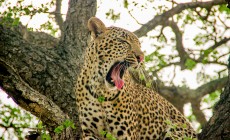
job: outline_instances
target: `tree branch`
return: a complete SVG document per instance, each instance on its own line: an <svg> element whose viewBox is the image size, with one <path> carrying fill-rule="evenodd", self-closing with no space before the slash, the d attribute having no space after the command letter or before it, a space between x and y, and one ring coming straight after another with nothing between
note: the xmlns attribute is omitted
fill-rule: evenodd
<svg viewBox="0 0 230 140"><path fill-rule="evenodd" d="M4 74L6 75L0 75L1 86L7 91L8 95L10 95L15 102L26 110L30 112L36 116L40 116L40 119L47 124L54 127L61 124L63 122L67 119L69 118L57 105L45 96L41 94L37 91L33 89L26 83L25 83L17 73L15 69L8 65L2 60L0 58L0 69L4 70ZM2 77L6 77L3 80Z"/></svg>
<svg viewBox="0 0 230 140"><path fill-rule="evenodd" d="M20 23L18 24L20 25L9 28L14 32L18 33L23 39L32 44L37 45L44 47L46 47L53 48L53 47L58 45L59 39L56 38L46 33L42 32L37 32L29 31L25 26ZM0 20L1 22L1 18Z"/></svg>
<svg viewBox="0 0 230 140"><path fill-rule="evenodd" d="M164 21L168 21L169 18L172 17L177 14L181 12L186 9L190 8L190 9L199 7L204 8L208 8L215 5L225 4L226 3L225 0L212 0L214 1L202 2L192 2L179 4L173 8L167 11L160 15L155 16L154 18L142 26L137 30L134 33L139 37L145 36L149 31L153 29L157 26L160 25L162 25L166 22Z"/></svg>
<svg viewBox="0 0 230 140"><path fill-rule="evenodd" d="M182 33L179 28L177 24L178 23L176 23L173 21L167 21L165 24L165 25L170 26L175 34L176 38L176 49L178 52L180 59L180 65L182 70L186 68L185 63L186 61L189 57L187 53L184 48L183 41Z"/></svg>
<svg viewBox="0 0 230 140"><path fill-rule="evenodd" d="M164 68L174 65L180 65L180 62L170 62L172 63L168 63L160 67L160 68L153 71L151 73L154 75L159 71Z"/></svg>
<svg viewBox="0 0 230 140"><path fill-rule="evenodd" d="M226 77L218 79L217 79L203 85L194 90L192 89L181 87L167 87L160 83L158 84L159 88L159 93L169 101L181 112L183 112L183 105L187 103L191 102L193 112L197 119L197 120L201 125L202 126L207 123L207 121L204 114L200 109L200 101L202 98L202 97L215 91L223 88L226 84L228 78Z"/></svg>
<svg viewBox="0 0 230 140"><path fill-rule="evenodd" d="M195 99L196 99L196 100L201 98L207 94L209 94L217 90L220 90L226 85L228 78L226 77L218 79L217 79L209 82L199 87L195 90L193 95L190 96L195 96L191 98Z"/></svg>
<svg viewBox="0 0 230 140"><path fill-rule="evenodd" d="M63 19L61 13L60 15L61 11L61 8L62 0L56 0L56 8L54 13L55 17L55 20L58 25L61 32L61 36L63 33Z"/></svg>
<svg viewBox="0 0 230 140"><path fill-rule="evenodd" d="M221 94L219 102L215 105L213 115L210 119L209 121L202 130L201 134L197 135L200 140L212 140L210 139L217 140L222 140L229 139L230 137L230 115L230 70L228 70L228 82L222 94Z"/></svg>
<svg viewBox="0 0 230 140"><path fill-rule="evenodd" d="M87 27L87 23L90 18L96 14L96 1L94 0L81 0L75 1L77 0L70 0L69 4L69 8L67 14L66 21L64 22L63 29L64 32L61 38L60 45L58 49L62 58L68 60L66 61L72 65L68 67L69 71L73 71L77 74L72 76L77 77L81 70L81 68L83 64L84 58L84 54L85 50L88 45L87 42L89 35L89 31Z"/></svg>
<svg viewBox="0 0 230 140"><path fill-rule="evenodd" d="M221 40L222 41L217 42L212 46L205 50L207 51L207 53L205 54L201 54L199 58L198 57L197 61L202 61L204 57L209 55L212 51L224 44L228 42L229 40L230 42L230 38L225 38ZM211 51L208 51L206 50L210 50Z"/></svg>
<svg viewBox="0 0 230 140"><path fill-rule="evenodd" d="M67 130L61 134L51 137L58 140L71 139L67 137L71 134L73 139L80 139L81 131L79 124L74 90L76 79L81 69L84 57L84 50L86 49L88 36L87 22L89 18L95 15L96 9L96 0L70 0L67 18L64 24L64 31L61 42L55 47L46 46L45 43L41 45L36 43L31 42L19 32L14 31L1 25L0 26L0 58L1 62L0 69L0 86L10 95L16 100L14 101L28 110L36 112L45 112L53 109L52 107L58 106L59 108L65 115L58 113L63 117L68 118L67 115L76 125L77 129L71 131L72 130ZM60 119L54 115L55 118L49 118L47 114L47 118L43 117L42 116L41 121L49 123L49 119ZM47 125L48 128L53 130L53 125ZM45 41L48 39L42 38L38 40ZM20 78L21 82L17 82ZM39 117L39 113L35 114ZM39 98L41 102L39 105ZM56 111L55 107L53 111Z"/></svg>
<svg viewBox="0 0 230 140"><path fill-rule="evenodd" d="M53 130L53 125L57 125L64 119L70 118L77 124L77 128L74 134L80 134L80 129L78 125L78 117L75 98L74 91L74 79L77 74L73 71L69 71L68 67L75 67L68 63L66 59L62 59L59 54L58 49L53 47L49 48L49 47L38 46L34 44L30 44L28 41L24 40L20 34L11 30L0 25L0 58L1 62L0 69L0 85L15 101L19 105L33 113L44 122L49 124L47 129ZM53 117L48 117L48 115L53 115ZM59 117L54 115L60 115Z"/></svg>
<svg viewBox="0 0 230 140"><path fill-rule="evenodd" d="M193 100L191 101L192 111L195 116L196 116L196 120L200 123L201 126L204 126L207 122L207 121L204 114L200 108L201 99L197 99L199 100Z"/></svg>

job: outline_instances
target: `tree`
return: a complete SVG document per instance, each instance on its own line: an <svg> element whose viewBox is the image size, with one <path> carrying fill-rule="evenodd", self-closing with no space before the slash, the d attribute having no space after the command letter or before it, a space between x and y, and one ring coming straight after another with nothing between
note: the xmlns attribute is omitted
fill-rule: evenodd
<svg viewBox="0 0 230 140"><path fill-rule="evenodd" d="M224 92L222 94L219 102L215 105L214 110L214 114L204 128L201 134L199 134L199 139L206 140L214 139L217 140L226 140L230 138L230 117L229 118L230 110L230 71L230 56L229 59L229 70L228 75L229 73L228 79L228 83L225 88Z"/></svg>
<svg viewBox="0 0 230 140"><path fill-rule="evenodd" d="M97 6L97 2L93 0L80 0L76 1L70 0L65 22L60 14L61 4L62 0L51 1L50 5L56 5L55 12L49 12L48 7L43 5L38 8L29 5L25 5L19 0L18 6L10 7L2 13L0 29L0 85L13 100L21 107L38 117L45 125L50 134L53 139L75 139L80 137L80 128L78 120L78 115L75 101L74 86L78 75L81 69L84 57L84 52L87 45L87 41L89 34L86 26L88 19L96 14ZM230 39L228 35L229 29L227 18L230 12L226 7L224 0L216 0L204 2L199 1L195 2L181 3L177 3L174 1L166 1L167 6L157 5L150 0L143 3L138 3L134 1L122 0L123 7L140 27L134 32L141 40L146 37L155 42L159 42L154 45L155 50L145 57L146 64L153 64L153 66L148 67L147 74L141 74L138 81L147 86L152 84L155 89L173 104L182 112L184 104L191 103L192 110L198 122L203 125L207 122L204 114L200 108L200 104L205 95L212 95L217 96L226 84L228 78L226 77L227 65L224 61L230 50L226 49ZM38 12L43 13L47 13L53 16L60 30L61 35L58 39L49 34L42 32L31 31L19 23L19 17L24 14L32 17ZM222 66L216 73L217 77L212 77L201 71L199 73L200 81L202 85L195 89L190 89L186 84L182 85L175 85L174 76L175 78L177 68L184 70L193 70L199 65L203 66L213 64ZM193 37L196 48L187 47L188 44L184 44L184 27L198 22L201 33ZM144 10L147 6L152 6L156 13L147 23L141 24L138 18L133 11L139 9ZM76 129L69 127L59 133L54 133L54 129L66 122L66 120L73 120L76 124ZM172 67L176 70L169 72L174 73L172 80L162 81L162 71L167 67ZM114 9L110 9L105 15L109 18L117 21L120 17L120 13ZM173 47L172 51L170 55L162 54L160 50L166 47ZM152 78L148 82L143 81L150 73ZM44 26L54 32L55 31L49 23ZM173 32L172 37L168 36L167 31ZM157 35L151 34L152 30L157 31ZM220 48L225 48L226 51L220 51ZM205 129L204 133L209 131ZM0 4L4 4L2 0Z"/></svg>

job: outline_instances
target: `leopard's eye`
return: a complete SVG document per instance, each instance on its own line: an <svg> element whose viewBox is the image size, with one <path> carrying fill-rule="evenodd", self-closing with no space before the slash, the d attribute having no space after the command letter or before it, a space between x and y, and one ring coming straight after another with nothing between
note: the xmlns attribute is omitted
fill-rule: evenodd
<svg viewBox="0 0 230 140"><path fill-rule="evenodd" d="M117 38L117 42L118 41L122 43L126 41L120 38Z"/></svg>
<svg viewBox="0 0 230 140"><path fill-rule="evenodd" d="M128 49L131 50L132 49L132 45L131 47L130 43L123 39L119 38L116 39L123 44L126 44L123 46L128 46Z"/></svg>

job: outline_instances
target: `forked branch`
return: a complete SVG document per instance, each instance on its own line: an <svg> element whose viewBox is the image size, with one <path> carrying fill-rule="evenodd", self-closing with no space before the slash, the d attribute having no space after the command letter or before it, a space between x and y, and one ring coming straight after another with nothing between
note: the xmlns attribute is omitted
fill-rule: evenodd
<svg viewBox="0 0 230 140"><path fill-rule="evenodd" d="M184 10L187 9L195 8L199 7L204 8L208 8L215 5L225 4L226 3L225 0L212 0L214 1L200 2L193 2L183 3L179 4L173 8L167 11L160 15L155 16L155 17L145 24L140 28L134 32L138 37L141 37L146 35L146 34L157 26L160 25L162 25L166 22L164 21L168 21L169 18L174 16L174 15L178 14Z"/></svg>

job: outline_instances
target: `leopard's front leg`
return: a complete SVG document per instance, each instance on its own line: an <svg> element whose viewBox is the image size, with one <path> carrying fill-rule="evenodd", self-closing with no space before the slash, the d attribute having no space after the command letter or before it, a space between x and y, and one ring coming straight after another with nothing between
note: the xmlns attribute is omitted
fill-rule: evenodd
<svg viewBox="0 0 230 140"><path fill-rule="evenodd" d="M83 139L81 140L101 140L93 136L86 136L81 138Z"/></svg>
<svg viewBox="0 0 230 140"><path fill-rule="evenodd" d="M83 131L82 136L82 140L101 140L99 138L92 133L88 132L90 131L84 130Z"/></svg>

